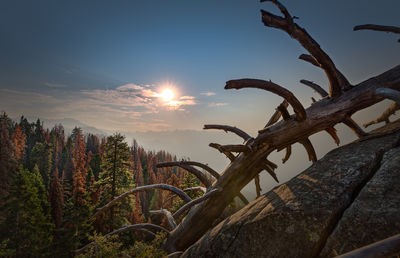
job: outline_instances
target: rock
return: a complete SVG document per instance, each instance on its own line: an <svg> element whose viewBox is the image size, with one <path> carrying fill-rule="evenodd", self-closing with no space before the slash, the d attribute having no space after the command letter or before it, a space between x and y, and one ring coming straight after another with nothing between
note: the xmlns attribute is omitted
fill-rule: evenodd
<svg viewBox="0 0 400 258"><path fill-rule="evenodd" d="M393 233L390 229L388 234L382 233L375 237L362 234L374 231L363 230L370 227L368 221L379 230L386 230L394 220L400 221L395 213L400 214L399 195L395 184L389 187L381 181L382 177L393 180L400 173L397 166L397 171L387 171L386 167L394 167L400 163L393 148L399 143L400 131L395 131L389 134L384 132L333 150L298 176L266 193L217 225L207 233L197 242L184 252L183 257L314 257L319 255L326 244L324 254L333 254L333 249L340 251L344 241L351 241L347 237L364 239L348 245L342 251L359 247L381 237L383 238ZM347 223L352 223L351 210L358 216L369 214L380 215L375 218L371 217L359 218L359 222L350 231L346 231ZM362 202L368 202L368 194L378 194L374 197L377 202L367 209L368 204L364 204L365 213L357 213L358 200ZM398 198L394 202L383 198ZM386 213L390 216L394 216L393 220L387 218ZM365 188L366 184L372 184L371 188ZM373 223L381 223L383 227L379 227ZM359 233L349 233L354 229ZM346 224L344 219L349 214ZM384 207L378 205L387 203ZM362 224L363 218L367 222ZM338 222L344 226L337 226ZM382 172L386 176L380 176Z"/></svg>
<svg viewBox="0 0 400 258"><path fill-rule="evenodd" d="M385 153L381 163L382 164L372 179L368 182L348 209L344 213L340 221L334 231L328 238L327 242L321 254L321 257L331 257L348 252L363 246L373 243L391 236L400 233L400 146Z"/></svg>

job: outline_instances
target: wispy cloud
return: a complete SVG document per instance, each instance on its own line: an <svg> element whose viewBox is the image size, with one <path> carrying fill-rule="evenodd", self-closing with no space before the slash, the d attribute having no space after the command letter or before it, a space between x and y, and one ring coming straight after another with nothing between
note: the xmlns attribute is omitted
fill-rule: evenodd
<svg viewBox="0 0 400 258"><path fill-rule="evenodd" d="M216 95L216 93L214 92L209 91L205 92L202 92L200 93L201 95L210 96Z"/></svg>
<svg viewBox="0 0 400 258"><path fill-rule="evenodd" d="M44 85L51 88L66 88L67 86L68 85L62 84L53 83L45 82Z"/></svg>
<svg viewBox="0 0 400 258"><path fill-rule="evenodd" d="M208 106L211 107L217 107L224 106L228 105L228 103L222 102L218 102L216 103L209 103Z"/></svg>

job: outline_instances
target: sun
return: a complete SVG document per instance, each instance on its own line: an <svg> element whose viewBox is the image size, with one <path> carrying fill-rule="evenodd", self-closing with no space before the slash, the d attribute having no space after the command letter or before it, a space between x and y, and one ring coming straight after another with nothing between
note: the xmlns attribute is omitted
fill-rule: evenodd
<svg viewBox="0 0 400 258"><path fill-rule="evenodd" d="M174 92L170 89L165 89L161 92L160 97L164 100L162 101L169 102L174 98Z"/></svg>

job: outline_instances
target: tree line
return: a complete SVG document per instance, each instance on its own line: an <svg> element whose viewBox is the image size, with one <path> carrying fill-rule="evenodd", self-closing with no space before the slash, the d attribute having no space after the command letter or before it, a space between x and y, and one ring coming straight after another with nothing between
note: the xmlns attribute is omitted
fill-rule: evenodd
<svg viewBox="0 0 400 258"><path fill-rule="evenodd" d="M56 125L50 130L44 128L40 119L31 123L23 115L17 123L11 120L6 113L1 113L0 119L0 229L2 233L0 237L0 256L17 257L45 257L49 256L64 257L74 256L74 250L88 243L93 235L106 234L125 225L150 222L169 228L165 217L150 214L150 210L168 209L177 210L183 203L173 198L168 191L152 191L142 192L124 199L99 217L91 218L97 208L101 207L119 195L135 187L149 184L166 183L183 189L201 185L197 178L178 167L155 168L158 162L176 161L177 157L165 151L146 151L134 139L130 147L126 142L124 136L119 133L106 137L83 133L81 129L77 127L67 136L61 124ZM147 237L143 234L130 232L121 236L121 244L131 244Z"/></svg>

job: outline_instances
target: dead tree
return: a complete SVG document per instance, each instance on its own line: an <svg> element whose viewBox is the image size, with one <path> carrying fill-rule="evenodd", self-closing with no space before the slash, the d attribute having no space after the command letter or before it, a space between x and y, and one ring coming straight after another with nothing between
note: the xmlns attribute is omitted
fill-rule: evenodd
<svg viewBox="0 0 400 258"><path fill-rule="evenodd" d="M317 157L309 137L317 132L326 131L338 145L339 139L334 128L336 124L343 123L352 129L359 138L367 134L350 118L354 113L377 103L386 98L398 100L400 93L400 65L355 85L351 85L342 72L338 70L331 58L309 34L306 30L294 22L294 18L285 7L278 0L261 0L261 2L270 2L280 10L282 17L262 10L262 21L265 26L282 30L299 42L308 53L301 55L300 59L319 67L323 70L328 80L329 92L324 91L322 87L308 81L301 81L315 90L321 95L322 99L314 103L306 110L292 92L281 86L270 81L254 79L245 79L231 80L226 83L225 89L232 89L255 88L274 93L284 99L264 128L259 131L257 136L253 137L236 127L223 125L206 125L203 129L217 129L236 134L244 140L243 145L222 145L215 143L209 145L218 150L229 158L231 162L221 174L217 173L207 166L200 163L182 163L159 164L158 167L169 166L179 166L196 175L206 187L206 193L197 200L188 200L179 191L173 191L186 201L185 210L190 210L186 216L168 235L163 246L169 253L176 251L184 251L210 229L216 219L220 217L226 206L232 201L234 197L240 195L240 190L255 178L258 182L258 174L265 169L273 178L278 180L274 171L276 165L267 160L268 155L275 150L281 150L286 149L285 162L291 155L291 145L298 142L302 144L307 152L310 160L315 162ZM210 173L216 180L209 180L203 173ZM287 109L289 105L293 108L295 114L290 114ZM107 204L104 208L99 209L98 214L111 205ZM193 166L203 167L203 171L196 170ZM169 214L169 220L176 219Z"/></svg>

